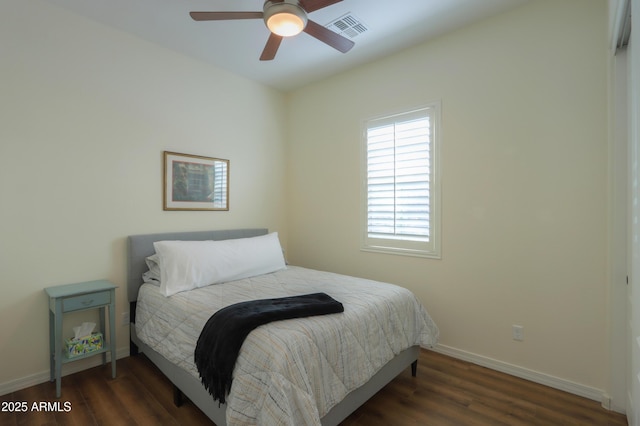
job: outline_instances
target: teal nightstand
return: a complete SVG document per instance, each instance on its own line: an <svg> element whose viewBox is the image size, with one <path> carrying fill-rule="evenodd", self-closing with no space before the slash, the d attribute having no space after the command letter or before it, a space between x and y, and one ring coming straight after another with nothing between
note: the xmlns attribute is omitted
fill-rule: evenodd
<svg viewBox="0 0 640 426"><path fill-rule="evenodd" d="M116 378L115 325L115 290L117 286L106 280L93 281L45 288L49 298L50 361L50 381L56 380L56 397L60 398L61 390L61 374L62 364L98 354L103 354L103 364L106 364L106 352L111 352L112 377ZM100 310L99 329L105 336L105 307L108 307L109 325L109 340L103 344L103 348L89 353L71 358L67 358L62 355L63 340L62 331L62 321L64 313L96 308Z"/></svg>

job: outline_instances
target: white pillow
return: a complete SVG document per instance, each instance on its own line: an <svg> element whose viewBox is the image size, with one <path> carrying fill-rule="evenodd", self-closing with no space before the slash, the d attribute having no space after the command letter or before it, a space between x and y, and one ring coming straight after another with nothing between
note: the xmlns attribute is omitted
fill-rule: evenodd
<svg viewBox="0 0 640 426"><path fill-rule="evenodd" d="M160 241L153 244L159 258L161 276L160 289L165 296L170 296L176 293L214 284L246 278L272 272L286 268L282 251L277 234L277 232L257 237L216 241Z"/></svg>
<svg viewBox="0 0 640 426"><path fill-rule="evenodd" d="M158 263L159 262L159 258L157 254L153 254L145 259L148 269L143 275L143 282L152 284L156 285L160 285L161 275L160 267Z"/></svg>

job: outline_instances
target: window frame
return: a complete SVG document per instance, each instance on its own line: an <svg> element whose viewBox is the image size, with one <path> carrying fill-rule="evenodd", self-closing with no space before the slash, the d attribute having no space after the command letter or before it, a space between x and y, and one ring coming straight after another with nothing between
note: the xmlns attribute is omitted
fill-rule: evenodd
<svg viewBox="0 0 640 426"><path fill-rule="evenodd" d="M441 101L435 101L420 106L373 117L363 120L361 136L361 232L361 251L411 256L437 259L441 259L441 172L440 157L441 135ZM412 120L424 110L425 116L429 116L431 133L430 148L429 220L429 241L412 241L401 236L386 238L374 238L369 236L368 181L368 129L374 127L372 123L399 122Z"/></svg>

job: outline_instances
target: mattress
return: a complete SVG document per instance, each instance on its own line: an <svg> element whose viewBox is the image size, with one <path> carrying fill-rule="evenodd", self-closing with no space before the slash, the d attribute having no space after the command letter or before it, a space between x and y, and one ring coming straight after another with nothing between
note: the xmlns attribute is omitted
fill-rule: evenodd
<svg viewBox="0 0 640 426"><path fill-rule="evenodd" d="M424 307L410 291L395 285L291 266L285 270L236 281L206 287L165 297L160 293L158 285L146 284L141 286L136 309L136 332L139 339L173 363L199 378L193 359L194 349L201 330L211 315L224 306L243 301L324 292L344 304L344 313L274 322L257 328L249 334L242 347L234 370L232 387L227 399L227 424L265 424L320 425L320 419L350 392L364 384L386 363L402 351L414 345L431 346L437 342L438 330Z"/></svg>

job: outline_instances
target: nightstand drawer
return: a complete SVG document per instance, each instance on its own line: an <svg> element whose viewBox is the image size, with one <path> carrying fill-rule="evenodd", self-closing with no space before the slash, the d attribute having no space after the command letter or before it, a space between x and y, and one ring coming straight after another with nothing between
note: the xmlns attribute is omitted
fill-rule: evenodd
<svg viewBox="0 0 640 426"><path fill-rule="evenodd" d="M102 292L92 293L63 299L62 304L62 312L67 312L86 309L96 306L100 306L111 303L111 291L104 291Z"/></svg>

